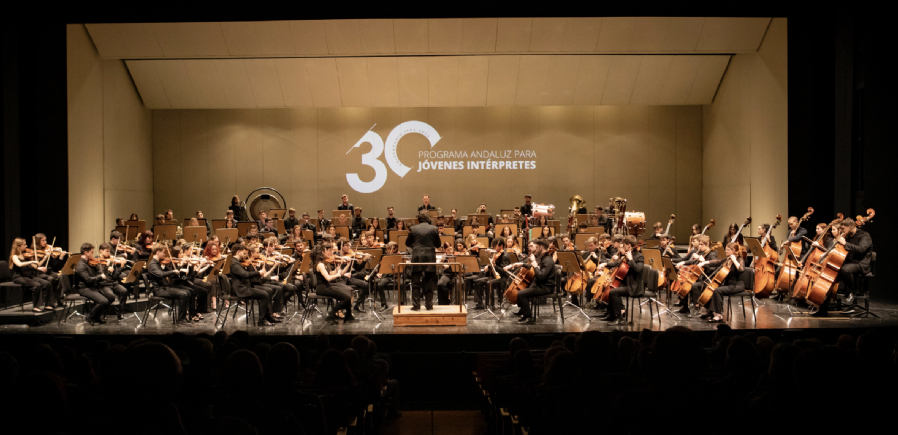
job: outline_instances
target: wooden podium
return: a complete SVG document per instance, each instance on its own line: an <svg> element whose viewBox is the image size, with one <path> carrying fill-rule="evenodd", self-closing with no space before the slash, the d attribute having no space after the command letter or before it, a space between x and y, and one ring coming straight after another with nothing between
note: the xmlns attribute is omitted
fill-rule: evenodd
<svg viewBox="0 0 898 435"><path fill-rule="evenodd" d="M422 305L419 311L412 311L412 305L403 305L401 288L397 288L397 296L399 300L399 304L393 308L393 326L466 326L467 316L467 310L465 304L455 305L434 305L432 310L428 310ZM395 262L396 276L401 277L397 282L397 286L402 286L400 282L406 267L428 265L435 265L439 267L448 264L454 269L465 270L464 263L459 262L437 263L419 263ZM456 292L460 292L464 285L463 280L456 285ZM456 300L463 301L460 297L463 293L457 293ZM411 256L398 256L394 256L406 259ZM465 276L463 271L460 276Z"/></svg>

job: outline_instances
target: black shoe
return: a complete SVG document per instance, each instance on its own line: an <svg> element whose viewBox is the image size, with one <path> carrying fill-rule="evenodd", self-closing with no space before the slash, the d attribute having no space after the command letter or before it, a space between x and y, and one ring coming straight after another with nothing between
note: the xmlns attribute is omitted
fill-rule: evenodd
<svg viewBox="0 0 898 435"><path fill-rule="evenodd" d="M620 319L619 318L618 316L611 315L601 319L603 320L601 321L610 322L615 322Z"/></svg>
<svg viewBox="0 0 898 435"><path fill-rule="evenodd" d="M414 311L420 311L420 306L415 307L414 305L412 308L411 306L411 310Z"/></svg>
<svg viewBox="0 0 898 435"><path fill-rule="evenodd" d="M709 313L702 315L699 316L700 319L708 319L712 317L713 315L713 313L709 312Z"/></svg>
<svg viewBox="0 0 898 435"><path fill-rule="evenodd" d="M472 309L477 310L483 310L484 308L485 307L481 304L476 304L474 308Z"/></svg>
<svg viewBox="0 0 898 435"><path fill-rule="evenodd" d="M533 318L531 317L533 316L525 315L520 319L517 321L522 322L526 322Z"/></svg>
<svg viewBox="0 0 898 435"><path fill-rule="evenodd" d="M619 318L614 321L614 324L619 325L623 325L628 323L625 318Z"/></svg>
<svg viewBox="0 0 898 435"><path fill-rule="evenodd" d="M520 311L516 312L511 313L516 316L523 316L524 314Z"/></svg>
<svg viewBox="0 0 898 435"><path fill-rule="evenodd" d="M344 323L358 320L353 316L351 315L347 315L349 316L345 316L343 320L344 320Z"/></svg>
<svg viewBox="0 0 898 435"><path fill-rule="evenodd" d="M528 318L524 321L524 324L531 325L536 324L536 319L532 317Z"/></svg>
<svg viewBox="0 0 898 435"><path fill-rule="evenodd" d="M365 313L365 310L358 305L357 305L353 307L353 310L361 313Z"/></svg>
<svg viewBox="0 0 898 435"><path fill-rule="evenodd" d="M178 320L177 323L185 323L189 324L192 322L190 318L189 317L185 317Z"/></svg>
<svg viewBox="0 0 898 435"><path fill-rule="evenodd" d="M266 327L273 326L273 324L268 321L263 319L257 323L257 326L261 326L260 327L264 326Z"/></svg>
<svg viewBox="0 0 898 435"><path fill-rule="evenodd" d="M270 315L265 316L264 319L265 320L273 324L282 322L282 320L273 316L269 314Z"/></svg>
<svg viewBox="0 0 898 435"><path fill-rule="evenodd" d="M424 307L427 309L425 310L433 310L433 306Z"/></svg>
<svg viewBox="0 0 898 435"><path fill-rule="evenodd" d="M688 305L684 305L684 306L675 312L682 314L689 314L690 312Z"/></svg>
<svg viewBox="0 0 898 435"><path fill-rule="evenodd" d="M816 318L823 318L828 317L828 312L826 311L817 311L810 315Z"/></svg>
<svg viewBox="0 0 898 435"><path fill-rule="evenodd" d="M380 310L383 311L388 309L388 305L384 304L383 303L380 307Z"/></svg>

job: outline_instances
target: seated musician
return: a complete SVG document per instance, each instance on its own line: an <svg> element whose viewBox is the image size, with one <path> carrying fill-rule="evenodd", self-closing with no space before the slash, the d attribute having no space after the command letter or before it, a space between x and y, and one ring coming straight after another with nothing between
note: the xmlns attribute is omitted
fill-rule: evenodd
<svg viewBox="0 0 898 435"><path fill-rule="evenodd" d="M579 253L585 264L590 261L591 261L596 265L603 263L603 254L599 245L599 238L592 236L586 240L586 250ZM563 241L566 246L571 249L564 249L568 251L575 251L575 246L570 241L569 237L565 234ZM597 277L592 277L587 280L586 287L587 291L591 289ZM574 306L579 306L580 301L578 297L572 297L570 301Z"/></svg>
<svg viewBox="0 0 898 435"><path fill-rule="evenodd" d="M409 229L408 225L406 221L401 219L397 221L396 228L394 229L401 231L409 231Z"/></svg>
<svg viewBox="0 0 898 435"><path fill-rule="evenodd" d="M629 265L629 269L626 274L623 281L619 287L611 290L609 296L609 309L607 315L601 319L605 321L621 324L625 323L626 315L622 301L622 296L627 295L633 297L642 295L644 292L642 280L642 273L644 265L644 258L642 253L635 249L637 242L635 236L630 235L624 237L620 243L619 259L608 263L600 264L597 268L615 268L621 265L625 258Z"/></svg>
<svg viewBox="0 0 898 435"><path fill-rule="evenodd" d="M284 314L285 301L291 297L300 294L297 286L286 282L292 265L292 258L286 260L286 264L282 264L279 260L283 257L277 252L278 246L277 240L273 237L269 237L263 243L264 250L263 257L267 260L275 259L276 265L267 267L274 269L270 281L265 283L271 285L280 286L280 301L273 300L274 312L275 317Z"/></svg>
<svg viewBox="0 0 898 435"><path fill-rule="evenodd" d="M363 208L359 207L354 209L354 215L351 222L351 228L352 238L355 239L359 238L362 232L367 228L367 224L365 219L362 215L362 209Z"/></svg>
<svg viewBox="0 0 898 435"><path fill-rule="evenodd" d="M335 260L334 245L326 241L315 246L311 253L312 270L314 270L317 294L335 298L336 302L333 311L329 313L326 319L329 322L336 322L337 314L346 309L345 322L355 320L350 308L352 296L352 289L344 283L341 277L349 274L350 263L340 264Z"/></svg>
<svg viewBox="0 0 898 435"><path fill-rule="evenodd" d="M425 194L423 197L423 205L422 205L417 208L417 212L419 213L423 210L437 210L434 206L430 204L430 200L429 195Z"/></svg>
<svg viewBox="0 0 898 435"><path fill-rule="evenodd" d="M702 233L703 227L699 224L693 224L692 227L692 235L698 235Z"/></svg>
<svg viewBox="0 0 898 435"><path fill-rule="evenodd" d="M106 313L115 299L111 284L107 277L102 264L91 265L89 261L94 260L94 246L89 243L83 243L80 250L82 257L74 269L76 277L77 286L79 294L95 302L95 305L88 316L90 321L102 324L107 323L104 317Z"/></svg>
<svg viewBox="0 0 898 435"><path fill-rule="evenodd" d="M561 251L575 251L576 247L571 239L570 235L567 233L560 234L562 245Z"/></svg>
<svg viewBox="0 0 898 435"><path fill-rule="evenodd" d="M285 230L287 233L291 232L292 228L300 224L299 220L296 216L296 211L293 207L288 209L289 217L284 220ZM302 217L307 218L308 215L304 213Z"/></svg>
<svg viewBox="0 0 898 435"><path fill-rule="evenodd" d="M520 308L519 311L513 314L523 317L519 321L529 324L535 324L536 322L530 307L531 299L552 293L555 286L556 274L555 264L548 252L548 243L546 240L538 239L531 242L529 248L530 255L526 262L521 262L505 266L506 271L514 267L529 267L534 269L534 277L529 286L525 289L519 291L517 297L517 304Z"/></svg>
<svg viewBox="0 0 898 435"><path fill-rule="evenodd" d="M698 243L698 247L694 253L686 260L677 264L677 269L687 265L697 265L702 264L703 273L707 275L713 272L716 266L709 266L709 262L718 260L717 251L710 248L710 240L709 236L703 235L698 235L693 237ZM694 316L699 314L690 310L690 307L697 304L702 289L705 281L699 280L693 284L689 294L689 301L683 300L683 307L677 312Z"/></svg>
<svg viewBox="0 0 898 435"><path fill-rule="evenodd" d="M370 219L366 230L371 236L371 240L372 244L376 245L384 241L379 240L379 236L377 236L377 231L383 231L381 227L379 218L375 217ZM388 232L384 231L384 238Z"/></svg>
<svg viewBox="0 0 898 435"><path fill-rule="evenodd" d="M301 230L305 230L312 231L314 235L317 230L314 223L311 222L309 213L305 212L302 215L302 219L298 225Z"/></svg>
<svg viewBox="0 0 898 435"><path fill-rule="evenodd" d="M660 235L664 234L664 227L662 223L661 222L657 222L653 224L653 232L652 236L649 237L650 240L656 240L660 238Z"/></svg>
<svg viewBox="0 0 898 435"><path fill-rule="evenodd" d="M376 247L375 245L373 233L369 231L363 231L359 238L359 247L367 249L373 249Z"/></svg>
<svg viewBox="0 0 898 435"><path fill-rule="evenodd" d="M387 304L385 291L395 287L394 274L387 271L381 271L376 275L376 289L377 293L381 301L380 310L384 310L387 309ZM384 255L393 255L398 253L398 244L395 242L388 242L384 249Z"/></svg>
<svg viewBox="0 0 898 435"><path fill-rule="evenodd" d="M192 249L187 243L179 247L172 248L171 253L174 257L182 260L182 263L176 266L182 272L181 276L175 278L174 282L184 288L188 288L190 292L188 303L188 312L192 321L197 322L204 320L203 314L208 312L208 295L212 289L212 284L202 280L208 273L211 269L212 265L206 262L201 256L197 257L192 255ZM192 258L204 263L194 265L188 261Z"/></svg>
<svg viewBox="0 0 898 435"><path fill-rule="evenodd" d="M165 225L165 215L161 214L157 214L155 217L155 222L154 226L157 225Z"/></svg>
<svg viewBox="0 0 898 435"><path fill-rule="evenodd" d="M252 280L261 276L260 272L250 267L252 266L245 267L241 263L245 262L251 257L245 245L237 243L233 246L232 250L234 257L230 267L230 282L235 296L242 298L258 300L259 310L259 317L258 326L271 326L279 321L272 316L270 312L270 292L256 287Z"/></svg>
<svg viewBox="0 0 898 435"><path fill-rule="evenodd" d="M722 259L706 260L698 263L699 266L711 271L707 275L712 278L715 271L729 259L732 263L729 273L720 285L715 289L711 298L706 307L701 307L702 313L700 317L714 323L720 322L724 319L722 314L724 309L723 300L723 296L741 293L745 290L745 284L739 277L744 268L744 259L738 253L741 247L736 243L728 243L725 249L725 253L726 257ZM707 284L706 280L701 280L693 286L692 292L697 292L692 295L696 302Z"/></svg>
<svg viewBox="0 0 898 435"><path fill-rule="evenodd" d="M680 257L673 244L671 238L668 234L663 234L659 236L659 249L661 253L662 257L668 257L673 261L680 258Z"/></svg>
<svg viewBox="0 0 898 435"><path fill-rule="evenodd" d="M274 219L270 218L266 218L265 221L265 227L261 230L269 233L273 233L276 237L278 235L278 231L276 223Z"/></svg>
<svg viewBox="0 0 898 435"><path fill-rule="evenodd" d="M212 285L209 295L211 302L211 306L212 310L217 310L217 302L222 293L221 288L220 274L211 275L211 268L205 272L204 277L208 283ZM215 262L225 260L221 253L219 242L210 240L206 245L203 252L203 257L214 266Z"/></svg>
<svg viewBox="0 0 898 435"><path fill-rule="evenodd" d="M739 243L740 247L744 247L744 238L741 233L738 233L740 227L736 223L732 223L728 228L728 233L722 238L723 243L727 244L735 240L735 243Z"/></svg>
<svg viewBox="0 0 898 435"><path fill-rule="evenodd" d="M236 228L237 226L238 221L234 218L234 213L231 209L226 212L225 220L226 219L226 228ZM233 225L231 226L227 226L229 224Z"/></svg>
<svg viewBox="0 0 898 435"><path fill-rule="evenodd" d="M128 296L128 290L122 282L128 276L130 268L124 258L120 257L113 262L112 247L109 243L102 243L99 248L99 254L98 258L102 261L100 267L104 268L103 272L107 277L103 285L110 289L119 300L116 313L118 320L123 320L124 309ZM127 285L130 287L133 283Z"/></svg>
<svg viewBox="0 0 898 435"><path fill-rule="evenodd" d="M361 261L350 261L350 257L352 257L354 253L351 248L350 241L345 238L341 238L336 242L340 249L336 254L346 259L347 262L351 263L346 270L341 276L343 282L352 289L361 293L367 289L368 283L363 279L366 275L364 270L367 264L367 260ZM360 312L364 312L357 300L353 309Z"/></svg>
<svg viewBox="0 0 898 435"><path fill-rule="evenodd" d="M337 238L336 227L332 224L327 226L324 235L322 235L322 239L328 236L333 240Z"/></svg>
<svg viewBox="0 0 898 435"><path fill-rule="evenodd" d="M499 278L495 277L494 271L490 265L485 266L483 271L484 277L480 278L474 280L475 294L475 298L480 306L485 302L489 302L493 308L497 303L502 301L504 291L506 290L510 277L509 272L503 268L507 265L511 264L510 259L505 251L506 247L505 239L500 237L495 239L492 246L493 252L489 253L491 257L499 254L498 259L494 260L495 272L499 274ZM495 296L490 303L488 291L492 289ZM486 300L481 299L481 294L486 295Z"/></svg>
<svg viewBox="0 0 898 435"><path fill-rule="evenodd" d="M853 219L847 218L840 223L840 236L835 239L835 243L843 244L847 254L838 275L841 283L839 291L848 294L847 303L853 303L855 298L863 289L856 288L856 276L869 274L873 254L872 245L872 240L869 233L857 227L856 223ZM853 314L854 310L847 310L843 314ZM828 304L824 303L824 307Z"/></svg>
<svg viewBox="0 0 898 435"><path fill-rule="evenodd" d="M131 261L134 261L136 256L136 250L122 243L123 235L117 231L110 232L109 242L111 249L115 256L124 258Z"/></svg>
<svg viewBox="0 0 898 435"><path fill-rule="evenodd" d="M204 224L206 228L207 232L207 236L211 235L212 231L211 230L211 222L208 220L204 218L204 215L202 211L198 210L195 216L198 220L202 218L205 222Z"/></svg>
<svg viewBox="0 0 898 435"><path fill-rule="evenodd" d="M757 229L758 233L758 240L763 241L767 235L767 233L770 229L771 225L766 223L762 223L764 224L759 225ZM777 246L775 236L771 233L769 240L769 244L775 251Z"/></svg>
<svg viewBox="0 0 898 435"><path fill-rule="evenodd" d="M386 230L394 229L397 227L397 219L394 215L394 207L391 206L387 208L388 215L385 220L386 220Z"/></svg>
<svg viewBox="0 0 898 435"><path fill-rule="evenodd" d="M178 322L183 322L190 323L191 321L188 315L188 306L190 302L192 290L186 287L181 282L174 280L183 273L176 269L171 263L161 264L168 256L168 249L162 244L154 244L152 250L152 256L149 262L146 270L150 281L154 284L154 294L159 297L172 298L177 300L179 317Z"/></svg>
<svg viewBox="0 0 898 435"><path fill-rule="evenodd" d="M13 273L13 282L32 291L33 312L52 311L56 302L56 296L53 291L50 281L39 276L45 275L51 269L42 265L42 261L34 257L32 251L30 256L26 257L27 241L21 238L15 238L11 248L9 267Z"/></svg>
<svg viewBox="0 0 898 435"><path fill-rule="evenodd" d="M352 220L346 217L346 216L341 214L336 217L333 221L333 225L337 226L350 227L351 227Z"/></svg>
<svg viewBox="0 0 898 435"><path fill-rule="evenodd" d="M69 254L63 251L59 251L58 246L53 250L59 252L59 255L52 254L49 259L45 259L42 254L50 253L51 248L48 243L46 235L39 233L34 236L37 247L38 255L37 259L42 261L47 271L38 271L37 278L50 282L52 292L56 301L60 306L64 306L63 290L59 281L59 277L57 271L64 267Z"/></svg>
<svg viewBox="0 0 898 435"><path fill-rule="evenodd" d="M178 225L181 223L176 219L175 219L173 214L173 210L169 209L165 212L164 219L166 223L171 224Z"/></svg>
<svg viewBox="0 0 898 435"><path fill-rule="evenodd" d="M254 262L247 270L252 271L259 271L258 275L248 278L254 289L262 290L268 293L270 306L269 309L270 315L273 319L278 320L280 316L279 312L283 309L284 301L282 293L283 287L273 280L277 275L277 267L267 267L262 257L260 246L250 241L247 246L248 254L248 258Z"/></svg>
<svg viewBox="0 0 898 435"><path fill-rule="evenodd" d="M332 221L324 217L324 214L323 209L319 209L318 211L317 209L317 217L319 221L319 227L324 231L328 226L332 224Z"/></svg>
<svg viewBox="0 0 898 435"><path fill-rule="evenodd" d="M453 224L456 236L458 236L463 230L465 224L464 220L459 217L457 209L453 208L451 211L451 215L453 219Z"/></svg>
<svg viewBox="0 0 898 435"><path fill-rule="evenodd" d="M783 242L782 247L792 243L797 242L802 242L803 251L808 251L804 245L804 238L807 234L807 230L800 225L800 220L795 216L791 216L788 220L788 225L790 230L788 234L789 237Z"/></svg>
<svg viewBox="0 0 898 435"><path fill-rule="evenodd" d="M612 222L604 214L604 208L596 205L594 215L597 219L597 225L602 227L605 229L605 233L611 233Z"/></svg>
<svg viewBox="0 0 898 435"><path fill-rule="evenodd" d="M141 261L149 261L151 256L153 255L152 252L154 241L154 236L152 231L147 230L139 236L137 246L136 260Z"/></svg>
<svg viewBox="0 0 898 435"><path fill-rule="evenodd" d="M267 226L266 222L268 218L267 213L263 211L259 213L259 218L257 222L256 220L256 226L261 232Z"/></svg>
<svg viewBox="0 0 898 435"><path fill-rule="evenodd" d="M514 237L515 235L512 230L510 226L504 226L499 236L499 237L503 239L507 239L509 237Z"/></svg>
<svg viewBox="0 0 898 435"><path fill-rule="evenodd" d="M360 272L356 276L361 282L366 282L366 286L360 291L358 300L353 308L360 312L364 312L363 308L373 287L375 291L380 292L382 304L381 307L382 309L386 307L385 294L383 293L384 289L377 288L378 279L383 275L379 273L375 276L369 276L369 273L364 269L367 269L367 256L365 260L357 260L358 265L355 267L360 267ZM363 231L360 240L362 247L369 248L374 248L373 244L375 237L372 232L367 231Z"/></svg>
<svg viewBox="0 0 898 435"><path fill-rule="evenodd" d="M541 227L540 228L540 232L538 238L549 239L547 238L552 237L552 228L548 226L543 226Z"/></svg>

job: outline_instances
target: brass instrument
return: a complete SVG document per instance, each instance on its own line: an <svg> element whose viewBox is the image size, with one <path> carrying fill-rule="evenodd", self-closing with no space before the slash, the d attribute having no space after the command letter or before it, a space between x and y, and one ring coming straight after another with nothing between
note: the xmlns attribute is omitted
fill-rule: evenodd
<svg viewBox="0 0 898 435"><path fill-rule="evenodd" d="M577 221L577 213L579 209L585 205L585 202L580 195L575 195L568 200L572 203L569 210L568 232L572 234L576 233L579 224Z"/></svg>

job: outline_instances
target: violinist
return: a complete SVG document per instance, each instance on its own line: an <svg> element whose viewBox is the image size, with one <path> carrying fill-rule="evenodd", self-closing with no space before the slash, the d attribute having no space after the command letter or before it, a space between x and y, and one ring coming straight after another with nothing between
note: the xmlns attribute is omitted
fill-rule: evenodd
<svg viewBox="0 0 898 435"><path fill-rule="evenodd" d="M338 312L346 311L344 322L355 320L350 308L352 295L352 289L344 283L341 277L348 274L351 266L350 262L343 262L335 257L335 246L328 241L315 246L311 253L311 260L316 280L316 294L332 297L336 299L335 307L328 315L326 320L330 322L336 322Z"/></svg>
<svg viewBox="0 0 898 435"><path fill-rule="evenodd" d="M271 281L277 277L275 267L268 266L261 254L260 248L258 244L250 244L248 247L249 256L252 261L249 270L258 270L260 274L251 278L250 281L255 289L259 289L267 292L270 297L270 304L269 311L274 319L278 319L280 315L278 314L283 308L282 288L276 281Z"/></svg>
<svg viewBox="0 0 898 435"><path fill-rule="evenodd" d="M363 231L359 238L359 245L361 248L372 249L374 248L374 237L367 231Z"/></svg>
<svg viewBox="0 0 898 435"><path fill-rule="evenodd" d="M152 231L146 230L145 232L138 236L137 252L136 255L138 261L149 261L152 255L152 251L154 242L154 236Z"/></svg>
<svg viewBox="0 0 898 435"><path fill-rule="evenodd" d="M284 220L285 231L289 233L294 227L300 224L299 220L296 216L296 210L293 208L289 208L288 212L290 217ZM307 221L309 215L305 213L303 215L304 221L308 222Z"/></svg>
<svg viewBox="0 0 898 435"><path fill-rule="evenodd" d="M493 251L491 255L495 269L489 265L484 267L484 277L476 279L474 284L477 289L475 292L475 298L478 299L478 306L483 302L479 301L482 287L482 294L487 295L485 302L489 300L488 292L491 287L495 294L492 305L494 306L496 301L501 301L503 297L503 293L507 287L510 279L510 273L504 268L512 262L505 251L506 249L505 238L496 238L492 246ZM497 279L495 274L500 275Z"/></svg>
<svg viewBox="0 0 898 435"><path fill-rule="evenodd" d="M846 303L853 303L856 294L860 291L855 286L855 277L860 274L868 274L870 271L870 266L872 259L872 240L868 232L857 227L856 222L852 219L848 218L843 220L840 225L841 235L835 239L835 243L842 244L847 252L845 260L839 272L839 277L844 286L840 286L840 290L850 294Z"/></svg>
<svg viewBox="0 0 898 435"><path fill-rule="evenodd" d="M40 266L40 261L35 258L34 253L31 249L27 249L27 242L21 238L16 238L12 244L10 256L9 267L13 272L13 282L27 288L32 290L33 312L40 312L44 310L48 311L52 311L56 302L55 294L52 291L51 283L47 280L39 277L40 274L45 274L49 269L44 266Z"/></svg>
<svg viewBox="0 0 898 435"><path fill-rule="evenodd" d="M509 237L514 237L513 231L512 231L510 226L504 226L499 236L503 239L507 239Z"/></svg>
<svg viewBox="0 0 898 435"><path fill-rule="evenodd" d="M98 260L94 258L94 246L88 242L81 245L80 251L82 256L74 269L79 294L95 302L95 306L88 316L88 320L92 323L96 322L102 324L107 323L104 317L115 298L108 280L103 268Z"/></svg>
<svg viewBox="0 0 898 435"><path fill-rule="evenodd" d="M348 271L342 275L344 282L353 289L361 293L366 291L368 287L368 283L363 279L366 275L364 270L367 263L367 258L363 259L356 259L356 254L351 248L349 240L342 238L339 240L340 250L339 254L346 262L350 263L348 267ZM364 312L360 305L363 301L359 298L353 308L355 311Z"/></svg>
<svg viewBox="0 0 898 435"><path fill-rule="evenodd" d="M234 294L240 298L244 298L258 300L259 310L259 317L258 326L271 326L275 323L281 322L272 316L270 311L271 303L271 297L269 292L259 288L253 283L253 279L261 277L261 273L251 267L250 255L245 245L241 244L236 244L232 247L233 259L230 266L230 281Z"/></svg>
<svg viewBox="0 0 898 435"><path fill-rule="evenodd" d="M806 251L804 244L804 238L807 234L807 230L800 225L800 221L796 216L792 216L788 218L789 233L789 237L783 242L782 246L786 246L792 243L797 242L802 242L803 247L803 251Z"/></svg>
<svg viewBox="0 0 898 435"><path fill-rule="evenodd" d="M535 324L536 322L532 315L530 304L532 298L537 298L544 295L552 293L555 285L556 275L555 264L548 252L548 242L542 239L538 239L530 242L529 247L530 256L523 262L507 265L503 268L507 271L514 267L530 267L534 269L534 277L529 286L525 289L519 291L517 297L517 304L520 309L514 314L522 317L519 321L529 324Z"/></svg>
<svg viewBox="0 0 898 435"><path fill-rule="evenodd" d="M228 210L225 217L226 223L225 228L236 228L237 226L238 221L234 218L234 213L232 210ZM229 223L232 226L228 226Z"/></svg>
<svg viewBox="0 0 898 435"><path fill-rule="evenodd" d="M376 235L376 231L383 231L383 230L380 225L380 220L376 217L370 219L367 229L367 231L370 235L371 241L374 245L378 244L379 240ZM386 238L387 232L384 231L384 234Z"/></svg>
<svg viewBox="0 0 898 435"><path fill-rule="evenodd" d="M566 251L575 251L576 247L572 241L570 235L566 233L561 234L562 248L559 250ZM594 240L594 237L589 238Z"/></svg>
<svg viewBox="0 0 898 435"><path fill-rule="evenodd" d="M522 254L522 250L518 241L517 237L513 236L508 236L510 237L506 237L506 250L515 253L519 258ZM461 246L464 247L464 245Z"/></svg>
<svg viewBox="0 0 898 435"><path fill-rule="evenodd" d="M282 300L278 301L274 301L276 315L284 309L286 299L294 295L299 294L299 289L293 284L287 282L290 270L294 261L291 257L284 256L275 250L278 248L277 240L273 237L269 237L263 244L265 249L264 256L267 268L274 268L274 274L269 285L280 286L281 288L279 293Z"/></svg>
<svg viewBox="0 0 898 435"><path fill-rule="evenodd" d="M125 245L122 241L123 236L119 231L114 231L110 233L109 244L113 253L117 257L125 258L126 260L133 261L137 254L136 249Z"/></svg>
<svg viewBox="0 0 898 435"><path fill-rule="evenodd" d="M206 282L212 285L209 294L213 311L217 309L217 300L220 296L221 292L221 287L220 276L217 274L214 275L210 274L211 270L210 269L204 273ZM224 259L221 254L218 243L211 242L206 245L202 256L211 264Z"/></svg>
<svg viewBox="0 0 898 435"><path fill-rule="evenodd" d="M615 268L625 261L629 264L629 269L621 285L617 288L610 290L609 299L609 309L607 315L602 320L619 324L625 323L626 314L625 313L622 298L625 294L631 297L641 296L644 292L642 280L642 273L644 265L644 258L642 253L635 249L637 241L635 236L629 235L624 237L620 245L619 258L618 260L599 265L597 269L603 269L606 267Z"/></svg>
<svg viewBox="0 0 898 435"><path fill-rule="evenodd" d="M725 253L726 257L724 259L706 260L698 263L699 266L712 271L706 276L713 277L715 271L729 259L732 263L729 273L719 287L715 288L707 307L701 307L702 315L701 313L700 318L709 320L709 322L716 323L720 322L724 319L722 314L724 309L723 296L735 294L743 292L745 288L744 282L739 278L740 274L744 269L744 259L739 254L740 246L736 243L728 243L725 249ZM706 280L699 280L692 288L692 296L694 301L697 301L701 295L702 291L707 284Z"/></svg>
<svg viewBox="0 0 898 435"><path fill-rule="evenodd" d="M60 247L55 247L52 251L47 241L47 237L42 233L38 233L34 237L37 247L37 261L43 261L42 266L46 267L46 272L39 272L37 277L50 283L57 302L62 303L62 289L59 283L59 278L56 271L63 267L68 256L68 252L62 251ZM49 259L44 258L45 255L50 255Z"/></svg>
<svg viewBox="0 0 898 435"><path fill-rule="evenodd" d="M111 289L112 293L118 297L119 303L117 307L117 316L118 320L123 320L124 309L128 296L128 291L121 281L128 276L127 261L121 257L114 258L111 251L112 247L109 243L102 243L99 248L99 254L100 266L107 278L103 283L104 287Z"/></svg>
<svg viewBox="0 0 898 435"><path fill-rule="evenodd" d="M351 224L351 230L353 239L357 239L366 228L366 221L364 217L362 217L362 209L362 207L355 208L353 218Z"/></svg>
<svg viewBox="0 0 898 435"><path fill-rule="evenodd" d="M190 247L185 244L182 247L176 247L171 249L171 254L175 257L172 262L172 267L180 272L179 276L173 278L173 283L179 287L188 290L188 304L187 308L190 319L194 322L198 322L204 319L202 314L208 312L207 308L208 304L208 294L211 289L211 283L203 282L201 278L211 269L211 265L207 264L203 264L198 260L191 261Z"/></svg>
<svg viewBox="0 0 898 435"><path fill-rule="evenodd" d="M388 215L385 220L386 222L386 230L395 229L397 225L397 220L395 216L394 215L394 207L387 207L387 211Z"/></svg>
<svg viewBox="0 0 898 435"><path fill-rule="evenodd" d="M690 265L694 264L698 265L702 268L705 275L712 273L720 263L718 260L717 251L710 248L710 237L706 235L698 235L694 237L698 240L698 248L696 252L692 254L691 258L677 264L678 269L684 265ZM698 280L693 284L689 294L690 303L686 301L682 301L684 305L678 312L685 314L689 314L693 317L699 314L690 311L690 306L697 303L705 283L703 280Z"/></svg>
<svg viewBox="0 0 898 435"><path fill-rule="evenodd" d="M466 243L468 248L468 251L472 253L471 255L478 255L481 248L486 248L483 244L478 241L478 237L482 237L482 234L476 234L472 231L473 232L468 235Z"/></svg>
<svg viewBox="0 0 898 435"><path fill-rule="evenodd" d="M116 218L116 223L114 224L118 227L119 226L125 226L125 222L123 218Z"/></svg>

